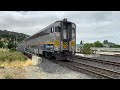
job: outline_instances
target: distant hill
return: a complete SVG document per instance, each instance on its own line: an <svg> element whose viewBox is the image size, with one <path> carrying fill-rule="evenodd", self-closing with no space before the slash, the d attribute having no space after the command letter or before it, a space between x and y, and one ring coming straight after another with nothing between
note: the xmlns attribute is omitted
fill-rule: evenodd
<svg viewBox="0 0 120 90"><path fill-rule="evenodd" d="M0 30L0 41L7 42L15 42L16 41L18 43L28 37L30 36L22 33L21 33L10 31L4 30Z"/></svg>

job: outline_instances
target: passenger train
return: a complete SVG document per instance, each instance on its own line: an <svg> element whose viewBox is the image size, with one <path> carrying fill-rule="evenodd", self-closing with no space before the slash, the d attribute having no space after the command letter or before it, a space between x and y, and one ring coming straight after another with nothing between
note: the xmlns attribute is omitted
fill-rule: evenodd
<svg viewBox="0 0 120 90"><path fill-rule="evenodd" d="M48 26L31 36L22 41L18 44L17 49L18 50L22 52L27 52L38 55L44 55L46 57L50 58L55 57L57 61L58 60L66 60L67 56L71 56L75 54L76 48L76 25L72 22L71 22L66 19L64 19L60 21L57 21Z"/></svg>

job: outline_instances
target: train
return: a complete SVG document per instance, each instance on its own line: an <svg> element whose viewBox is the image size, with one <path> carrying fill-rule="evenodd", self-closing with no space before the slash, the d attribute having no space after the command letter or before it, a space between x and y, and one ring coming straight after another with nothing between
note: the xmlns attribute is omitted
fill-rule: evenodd
<svg viewBox="0 0 120 90"><path fill-rule="evenodd" d="M38 32L34 34L20 42L17 46L17 50L18 50L22 52L27 52L38 55L42 55L48 58L50 58L55 57L57 61L58 60L66 60L68 56L72 56L75 55L76 49L76 24L67 20L65 17L63 20L56 21L48 26L44 28Z"/></svg>

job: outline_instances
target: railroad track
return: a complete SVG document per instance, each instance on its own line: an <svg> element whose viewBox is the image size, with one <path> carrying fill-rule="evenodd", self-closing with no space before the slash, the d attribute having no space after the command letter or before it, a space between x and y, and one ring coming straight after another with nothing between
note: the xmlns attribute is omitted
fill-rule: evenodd
<svg viewBox="0 0 120 90"><path fill-rule="evenodd" d="M107 65L105 64L111 65L117 67L115 66L119 67L120 65L120 63L109 61L99 60L90 58L82 57L74 56L76 57L70 58L67 59L70 60L73 64L70 65L74 65L76 67L81 68L81 67L87 70L88 71L89 71L102 76L113 79L120 79L120 72L118 71L108 69L100 67L98 67L92 64L92 65L89 64L85 62L82 61L86 60L85 61L101 63Z"/></svg>
<svg viewBox="0 0 120 90"><path fill-rule="evenodd" d="M86 63L84 63L80 61L78 61L78 59L81 60L79 59L85 60L89 60L87 61L102 63L104 64L115 65L115 66L118 65L116 66L120 65L115 62L108 62L103 60L99 61L95 61L98 59L93 59L93 60L90 58L83 58L79 57L75 57L73 58L69 58L67 59L71 62L66 62L53 60L54 62L63 66L67 67L76 71L82 71L80 70L85 71L87 71L87 74L92 73L101 77L97 77L100 78L103 77L101 78L112 79L120 79L120 72L115 71L113 70L102 68L92 65L90 65Z"/></svg>
<svg viewBox="0 0 120 90"><path fill-rule="evenodd" d="M120 63L113 61L104 60L100 59L91 58L85 57L76 56L71 59L79 59L86 60L90 61L97 62L101 63L106 64L117 66L120 66Z"/></svg>
<svg viewBox="0 0 120 90"><path fill-rule="evenodd" d="M51 60L56 63L61 65L62 66L67 67L73 70L81 72L82 70L83 74L85 72L87 72L87 74L92 74L93 76L93 74L98 76L98 78L113 79L120 79L120 72L110 70L94 66L95 65L90 65L86 63L81 62L80 60L87 60L92 62L96 62L106 64L113 65L117 66L115 65L119 66L118 65L120 66L120 64L118 64L114 62L108 61L109 62L106 61L94 59L89 58L85 58L81 57L83 58L79 57L76 56L72 58L68 58L69 61L65 62L66 61L58 61L54 59Z"/></svg>
<svg viewBox="0 0 120 90"><path fill-rule="evenodd" d="M85 64L80 62L75 61L65 62L61 61L51 60L54 61L56 63L61 65L67 67L76 71L81 71L82 69L83 72L87 72L87 74L93 73L92 74L93 77L93 74L98 76L96 77L99 78L112 79L119 79L120 77L120 73L108 70L93 66Z"/></svg>

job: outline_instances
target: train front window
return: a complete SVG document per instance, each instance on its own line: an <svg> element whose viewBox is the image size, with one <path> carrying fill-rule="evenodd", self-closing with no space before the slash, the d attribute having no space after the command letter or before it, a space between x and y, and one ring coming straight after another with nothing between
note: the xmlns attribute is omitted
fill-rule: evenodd
<svg viewBox="0 0 120 90"><path fill-rule="evenodd" d="M72 38L74 38L75 34L75 30L76 29L72 28Z"/></svg>
<svg viewBox="0 0 120 90"><path fill-rule="evenodd" d="M48 44L47 46L46 44L46 48L53 48L53 45L52 44Z"/></svg>
<svg viewBox="0 0 120 90"><path fill-rule="evenodd" d="M67 39L67 30L63 30L63 39Z"/></svg>
<svg viewBox="0 0 120 90"><path fill-rule="evenodd" d="M65 23L64 22L63 29L63 39L68 39L69 37L69 28L70 30L69 24Z"/></svg>

